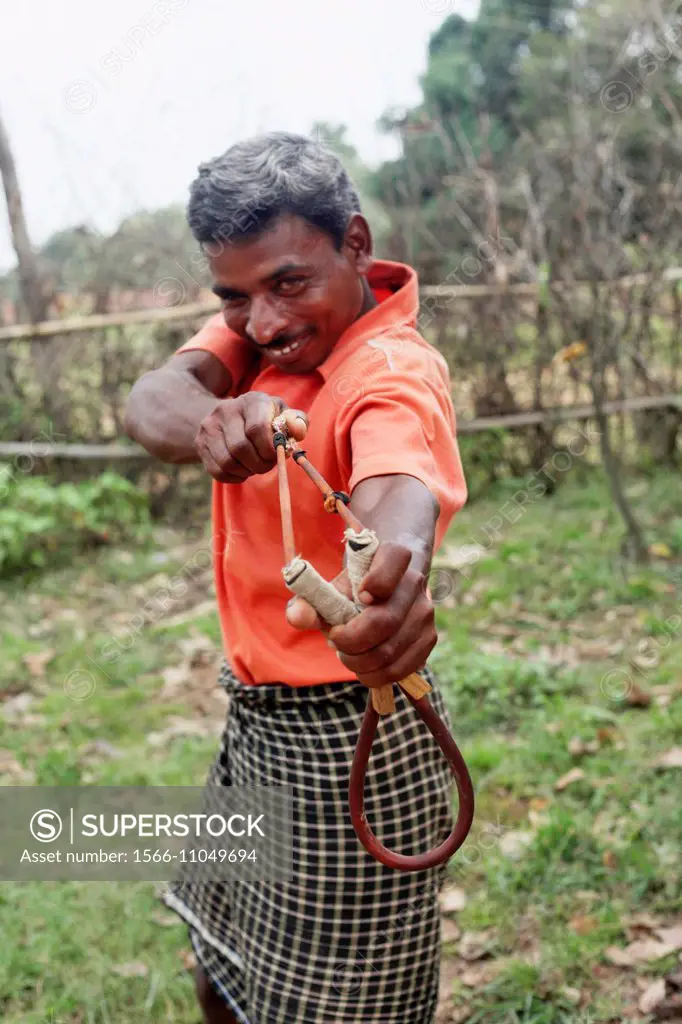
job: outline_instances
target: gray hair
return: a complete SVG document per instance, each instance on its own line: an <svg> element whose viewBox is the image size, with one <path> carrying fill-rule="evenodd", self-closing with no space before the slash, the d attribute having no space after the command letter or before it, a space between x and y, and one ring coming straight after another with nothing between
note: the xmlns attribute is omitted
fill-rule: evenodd
<svg viewBox="0 0 682 1024"><path fill-rule="evenodd" d="M220 156L199 165L199 176L191 183L187 217L193 236L201 243L235 242L262 232L273 219L285 214L300 216L331 236L336 247L340 248L351 216L360 210L359 196L335 152L305 136L280 131L267 133L236 143Z"/></svg>

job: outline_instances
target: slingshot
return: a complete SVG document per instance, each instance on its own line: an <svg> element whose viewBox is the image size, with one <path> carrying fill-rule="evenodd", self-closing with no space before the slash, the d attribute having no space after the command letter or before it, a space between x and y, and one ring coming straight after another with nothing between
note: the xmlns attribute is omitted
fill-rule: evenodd
<svg viewBox="0 0 682 1024"><path fill-rule="evenodd" d="M274 444L276 449L285 564L282 572L287 587L310 604L322 619L332 625L343 625L365 608L359 600L360 587L379 545L377 535L362 525L348 507L349 498L345 493L334 491L308 460L305 451L296 447L287 437L284 418L278 415L273 422ZM348 794L352 824L361 843L372 856L387 867L405 871L418 871L440 865L454 855L466 838L473 822L474 798L472 782L465 762L451 734L429 701L430 684L414 673L397 683L435 739L449 764L457 786L459 801L457 820L449 837L437 847L423 854L408 856L390 851L375 836L366 818L364 807L364 787L369 758L380 718L395 711L393 684L371 689L352 762ZM286 463L289 454L323 493L326 511L339 513L346 524L346 564L353 597L351 601L318 573L311 564L296 554L290 493Z"/></svg>

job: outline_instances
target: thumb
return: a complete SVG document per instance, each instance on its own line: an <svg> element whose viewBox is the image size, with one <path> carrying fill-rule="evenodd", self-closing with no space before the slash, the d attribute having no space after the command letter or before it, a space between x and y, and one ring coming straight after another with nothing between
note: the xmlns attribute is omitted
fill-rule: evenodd
<svg viewBox="0 0 682 1024"><path fill-rule="evenodd" d="M286 609L286 618L288 623L293 627L301 630L318 629L328 629L327 625L317 614L311 605L301 597L294 597L288 603Z"/></svg>
<svg viewBox="0 0 682 1024"><path fill-rule="evenodd" d="M290 409L282 398L274 397L271 404L270 418L273 422L273 427L284 430L297 441L302 441L305 437L310 423L306 413L297 409Z"/></svg>
<svg viewBox="0 0 682 1024"><path fill-rule="evenodd" d="M302 411L294 409L286 409L283 414L289 435L297 441L301 441L305 438L308 428L309 423L307 415Z"/></svg>

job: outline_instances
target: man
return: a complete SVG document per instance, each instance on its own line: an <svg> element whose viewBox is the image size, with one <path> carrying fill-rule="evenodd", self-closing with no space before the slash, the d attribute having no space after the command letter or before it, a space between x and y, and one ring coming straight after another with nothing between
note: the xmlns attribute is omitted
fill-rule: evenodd
<svg viewBox="0 0 682 1024"><path fill-rule="evenodd" d="M368 1024L429 1024L434 1018L438 990L440 943L437 896L446 868L407 874L384 868L363 849L352 828L346 799L350 765L370 687L391 684L418 670L434 683L425 663L436 642L433 608L426 584L432 554L466 497L446 363L415 330L418 303L417 276L410 267L372 259L372 239L355 190L335 155L308 139L283 132L244 140L201 168L190 189L188 220L195 237L205 247L222 309L161 368L142 377L131 390L126 430L153 454L170 463L201 462L213 479L213 530L217 599L226 657L219 679L232 699L212 780L222 785L288 785L294 793L294 877L289 884L188 885L165 901L187 921L198 962L197 988L206 1021L245 1024ZM291 599L281 577L283 558L272 420L283 413L292 437L303 440L311 462L335 489L349 493L351 510L382 542L362 586L365 609L345 626L328 627L302 599ZM382 720L371 758L366 789L368 817L381 841L404 854L417 854L442 842L452 828L452 778L438 748L398 687L395 712ZM317 488L288 460L298 551L348 594L342 566L343 522L325 511ZM436 687L430 699L442 718L449 717Z"/></svg>

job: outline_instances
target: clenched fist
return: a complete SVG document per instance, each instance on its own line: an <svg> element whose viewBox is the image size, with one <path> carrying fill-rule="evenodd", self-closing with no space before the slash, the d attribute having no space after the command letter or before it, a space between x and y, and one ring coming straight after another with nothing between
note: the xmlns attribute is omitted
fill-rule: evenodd
<svg viewBox="0 0 682 1024"><path fill-rule="evenodd" d="M249 392L235 398L221 401L200 424L194 443L196 451L209 474L219 482L233 484L242 482L252 475L266 473L276 465L276 452L273 441L272 420L280 414L284 414L288 434L298 442L304 439L308 426L308 418L302 411L289 409L282 399L260 392Z"/></svg>
<svg viewBox="0 0 682 1024"><path fill-rule="evenodd" d="M288 604L286 615L289 624L300 629L322 628L337 651L341 662L365 684L371 687L379 687L399 681L422 668L437 642L434 607L428 594L425 575L410 567L411 551L397 543L385 542L378 547L371 566L362 583L360 600L367 607L345 625L329 628L303 598L295 598ZM341 592L350 597L351 591L346 570L332 581Z"/></svg>

